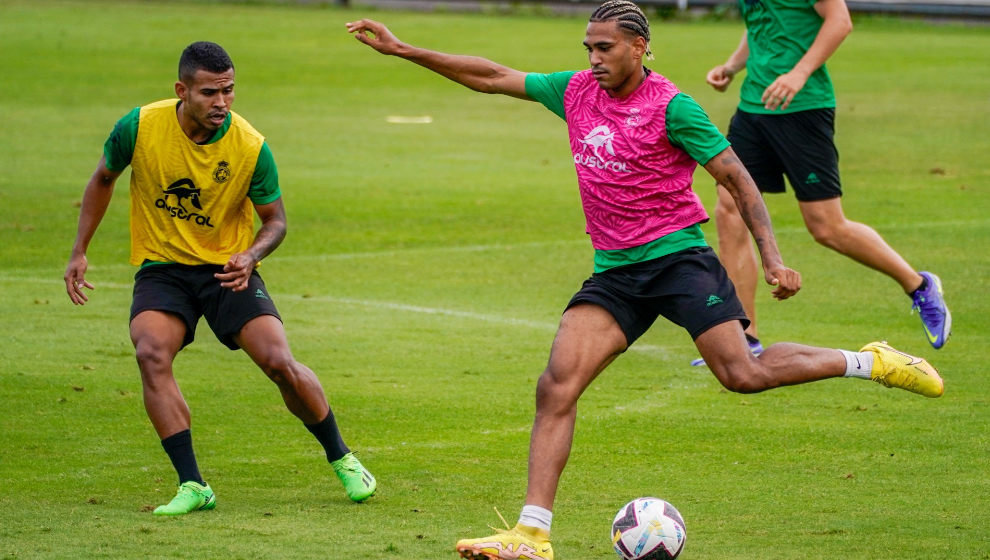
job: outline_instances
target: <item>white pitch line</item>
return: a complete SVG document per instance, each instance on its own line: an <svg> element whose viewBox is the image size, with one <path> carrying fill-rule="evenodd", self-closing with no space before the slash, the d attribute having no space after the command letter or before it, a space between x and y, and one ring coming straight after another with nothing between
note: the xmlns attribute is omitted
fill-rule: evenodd
<svg viewBox="0 0 990 560"><path fill-rule="evenodd" d="M462 318L487 323L530 328L550 332L556 332L557 323L530 320L476 312L415 305L406 303L330 296L304 296L292 294L272 293L276 300L289 300L299 302L321 302L331 304L356 306L409 313ZM64 281L58 279L19 277L0 274L0 282L64 285ZM668 347L644 344L635 344L629 349L637 352L657 356L665 360L672 357ZM101 288L131 290L133 284L95 281L96 291Z"/></svg>
<svg viewBox="0 0 990 560"><path fill-rule="evenodd" d="M556 330L556 325L550 323L474 312L421 306L395 302L326 296L313 296L305 297L288 294L280 295L276 293L275 297L279 299L288 299L307 302L316 301L344 305L349 305L420 314L445 316L469 319L483 322L525 327L540 330Z"/></svg>
<svg viewBox="0 0 990 560"><path fill-rule="evenodd" d="M296 295L275 295L281 299L292 299L298 301L322 301L330 303L359 306L416 313L464 318L483 322L515 326L521 326L546 331L556 331L558 324L481 313L419 306L401 303L336 297L332 296L312 296L304 298ZM665 359L670 357L669 349L665 347L643 344L635 344L629 349L639 352L659 356Z"/></svg>

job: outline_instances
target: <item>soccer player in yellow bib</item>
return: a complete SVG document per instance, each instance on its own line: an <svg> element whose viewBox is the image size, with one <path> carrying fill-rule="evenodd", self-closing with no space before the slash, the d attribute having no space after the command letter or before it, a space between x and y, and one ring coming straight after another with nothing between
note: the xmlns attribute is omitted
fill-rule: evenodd
<svg viewBox="0 0 990 560"><path fill-rule="evenodd" d="M242 348L277 386L288 409L301 420L318 440L351 500L361 502L376 491L376 481L344 443L318 377L309 368L294 359L278 312L256 268L261 260L277 248L285 236L287 223L274 158L262 135L230 108L234 100L234 65L225 50L215 43L197 42L188 46L180 56L176 97L136 108L119 120L105 144L104 153L84 192L76 237L64 277L67 293L73 304L84 305L89 299L84 290L95 287L86 279L88 247L109 204L117 178L131 165L130 208L131 263L137 266L130 318L130 333L142 379L145 408L179 477L179 489L173 500L153 510L155 515L178 515L215 508L217 496L201 476L192 446L189 409L174 378L173 361L178 352L193 340L199 318L204 316L217 338L231 349ZM261 228L254 233L254 212L261 220Z"/></svg>

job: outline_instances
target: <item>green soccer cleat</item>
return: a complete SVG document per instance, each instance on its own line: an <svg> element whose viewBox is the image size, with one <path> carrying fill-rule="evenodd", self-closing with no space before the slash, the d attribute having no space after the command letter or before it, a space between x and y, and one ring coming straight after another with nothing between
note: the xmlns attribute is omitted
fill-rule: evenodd
<svg viewBox="0 0 990 560"><path fill-rule="evenodd" d="M353 502L361 502L369 498L376 492L377 486L376 479L361 463L352 453L348 453L341 458L330 463L343 486L348 496Z"/></svg>
<svg viewBox="0 0 990 560"><path fill-rule="evenodd" d="M884 341L867 344L859 351L864 352L868 351L874 353L874 360L871 372L871 379L884 386L901 388L931 398L940 397L944 391L944 382L934 367L922 358L910 355L893 348Z"/></svg>
<svg viewBox="0 0 990 560"><path fill-rule="evenodd" d="M167 504L159 506L153 511L153 515L168 516L184 515L197 510L210 510L215 508L216 504L215 494L208 484L204 486L192 481L180 483L176 496Z"/></svg>
<svg viewBox="0 0 990 560"><path fill-rule="evenodd" d="M474 560L553 560L554 556L547 532L537 528L517 524L513 529L495 529L497 533L491 536L473 539L462 539L456 543L456 550L462 558Z"/></svg>

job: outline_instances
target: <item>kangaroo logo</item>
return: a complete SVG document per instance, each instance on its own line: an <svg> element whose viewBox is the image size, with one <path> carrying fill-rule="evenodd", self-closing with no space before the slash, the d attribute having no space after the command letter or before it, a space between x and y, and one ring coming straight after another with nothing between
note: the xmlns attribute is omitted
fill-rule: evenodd
<svg viewBox="0 0 990 560"><path fill-rule="evenodd" d="M182 209L186 214L188 211L182 204L183 199L189 199L189 202L197 209L202 210L199 196L202 189L195 187L194 183L189 178L183 178L173 183L164 190L164 198L167 199L168 195L175 195L177 200L178 207Z"/></svg>
<svg viewBox="0 0 990 560"><path fill-rule="evenodd" d="M580 142L586 146L591 146L596 157L600 160L605 160L598 151L599 147L604 146L608 154L614 157L616 154L613 145L613 141L614 135L606 125L600 125L591 130Z"/></svg>
<svg viewBox="0 0 990 560"><path fill-rule="evenodd" d="M213 228L211 217L197 212L191 212L182 204L185 198L196 209L202 211L203 207L200 198L201 189L196 186L190 178L184 178L176 181L163 190L163 196L154 201L155 207L162 210L175 219L191 222L204 227ZM176 199L176 206L169 206L168 201L169 195L174 195Z"/></svg>

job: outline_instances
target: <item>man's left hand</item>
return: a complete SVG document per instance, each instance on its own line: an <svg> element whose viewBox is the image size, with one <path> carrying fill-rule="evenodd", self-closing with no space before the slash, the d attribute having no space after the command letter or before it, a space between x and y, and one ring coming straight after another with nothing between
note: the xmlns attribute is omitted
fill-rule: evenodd
<svg viewBox="0 0 990 560"><path fill-rule="evenodd" d="M801 277L799 272L782 265L765 270L765 276L767 283L775 287L772 292L774 298L780 300L786 299L796 294L801 289Z"/></svg>
<svg viewBox="0 0 990 560"><path fill-rule="evenodd" d="M771 85L767 87L762 96L762 100L765 108L772 111L777 109L786 110L796 95L803 87L807 80L808 76L799 71L793 70L779 76Z"/></svg>

